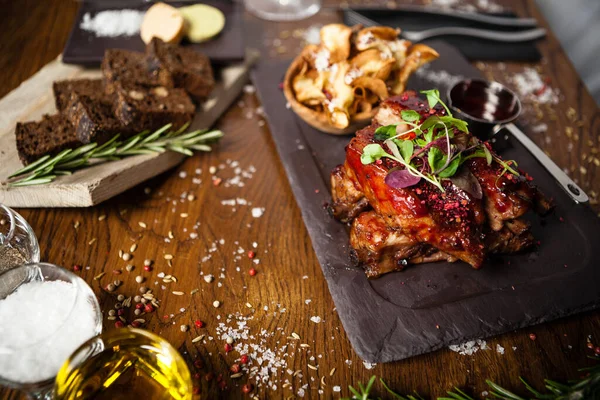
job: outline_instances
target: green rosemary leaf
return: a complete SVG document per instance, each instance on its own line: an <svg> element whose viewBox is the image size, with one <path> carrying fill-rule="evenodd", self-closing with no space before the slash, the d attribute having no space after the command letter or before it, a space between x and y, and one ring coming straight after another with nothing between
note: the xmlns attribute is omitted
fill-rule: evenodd
<svg viewBox="0 0 600 400"><path fill-rule="evenodd" d="M180 146L170 145L169 144L168 149L185 155L192 156L193 154L193 152L188 149L185 148Z"/></svg>
<svg viewBox="0 0 600 400"><path fill-rule="evenodd" d="M75 159L69 162L62 164L61 164L57 167L59 167L63 169L75 169L82 166L87 164L87 159L83 158L84 159Z"/></svg>
<svg viewBox="0 0 600 400"><path fill-rule="evenodd" d="M19 181L12 183L11 182L11 186L19 187L22 186L30 186L43 184L48 183L52 181L56 178L56 175L49 175L45 177L28 181Z"/></svg>
<svg viewBox="0 0 600 400"><path fill-rule="evenodd" d="M120 155L125 156L142 155L155 154L158 152L152 150L148 148L143 148L139 149L132 149L120 154Z"/></svg>
<svg viewBox="0 0 600 400"><path fill-rule="evenodd" d="M455 392L450 392L452 391L447 392L449 396L450 396L452 400L474 400L473 398L468 395L458 388L454 387Z"/></svg>
<svg viewBox="0 0 600 400"><path fill-rule="evenodd" d="M527 400L507 390L496 384L490 380L486 380L486 382L490 387L492 390L491 394L498 398L508 400Z"/></svg>
<svg viewBox="0 0 600 400"><path fill-rule="evenodd" d="M123 146L119 148L116 152L118 154L122 154L126 152L130 149L134 147L137 143L141 141L142 137L138 135L125 142Z"/></svg>
<svg viewBox="0 0 600 400"><path fill-rule="evenodd" d="M97 147L97 143L89 143L91 144L84 145L71 151L68 155L62 158L57 164L58 165L66 163L82 154L86 153L92 150Z"/></svg>
<svg viewBox="0 0 600 400"><path fill-rule="evenodd" d="M210 146L202 144L197 144L193 145L190 145L189 147L194 150L200 151L204 151L209 152L212 150Z"/></svg>
<svg viewBox="0 0 600 400"><path fill-rule="evenodd" d="M93 152L89 158L102 158L107 157L113 154L117 151L117 148L115 144L115 147L112 147L105 149L101 152Z"/></svg>
<svg viewBox="0 0 600 400"><path fill-rule="evenodd" d="M56 170L55 169L54 174L58 176L63 176L72 175L72 171L64 170Z"/></svg>
<svg viewBox="0 0 600 400"><path fill-rule="evenodd" d="M109 147L114 148L118 145L114 143L116 142L120 136L120 134L118 134L111 138L111 139L100 146L95 148L92 154L97 154L102 152Z"/></svg>
<svg viewBox="0 0 600 400"><path fill-rule="evenodd" d="M50 166L52 166L59 162L59 161L67 155L72 151L71 149L68 149L64 150L54 157L48 160L37 167L34 171L34 172L38 170L42 170Z"/></svg>
<svg viewBox="0 0 600 400"><path fill-rule="evenodd" d="M48 155L45 155L47 156L44 156L38 160L18 170L14 173L8 176L8 178L12 178L17 176L22 175L35 169L40 165L45 162L52 156Z"/></svg>
<svg viewBox="0 0 600 400"><path fill-rule="evenodd" d="M143 139L140 143L141 144L147 143L153 141L159 137L173 125L171 124L167 124L150 135L149 135Z"/></svg>
<svg viewBox="0 0 600 400"><path fill-rule="evenodd" d="M152 145L146 145L145 148L154 152L158 153L162 153L166 151L166 150L164 147Z"/></svg>
<svg viewBox="0 0 600 400"><path fill-rule="evenodd" d="M388 387L388 386L383 379L380 378L380 382L387 392L394 398L402 400L406 400L408 399L398 394Z"/></svg>
<svg viewBox="0 0 600 400"><path fill-rule="evenodd" d="M186 131L190 124L189 122L187 123L185 123L182 127L175 131L168 133L167 133L166 137L173 137L177 136Z"/></svg>
<svg viewBox="0 0 600 400"><path fill-rule="evenodd" d="M362 397L361 393L359 393L356 389L351 386L349 386L349 389L352 394L357 398L361 398Z"/></svg>

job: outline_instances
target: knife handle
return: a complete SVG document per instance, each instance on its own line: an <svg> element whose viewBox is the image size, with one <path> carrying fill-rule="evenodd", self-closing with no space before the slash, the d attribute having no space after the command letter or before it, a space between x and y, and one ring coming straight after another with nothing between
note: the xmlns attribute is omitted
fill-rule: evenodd
<svg viewBox="0 0 600 400"><path fill-rule="evenodd" d="M531 154L539 161L554 178L567 194L577 203L585 203L589 201L587 194L552 161L532 140L513 124L510 123L502 127L505 128L511 133L513 137L526 147Z"/></svg>
<svg viewBox="0 0 600 400"><path fill-rule="evenodd" d="M443 27L439 28L428 29L423 31L401 31L400 36L411 41L416 42L439 36L450 36L455 35L486 39L494 41L512 43L529 41L539 39L546 35L546 30L543 28L530 29L525 31L511 32L498 31L474 28L458 27Z"/></svg>

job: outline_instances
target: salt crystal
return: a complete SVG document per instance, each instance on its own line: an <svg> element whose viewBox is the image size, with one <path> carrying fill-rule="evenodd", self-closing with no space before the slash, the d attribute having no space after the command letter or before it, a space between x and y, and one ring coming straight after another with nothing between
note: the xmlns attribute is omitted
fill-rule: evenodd
<svg viewBox="0 0 600 400"><path fill-rule="evenodd" d="M313 322L316 323L320 323L322 321L321 317L317 316L313 316L309 319Z"/></svg>
<svg viewBox="0 0 600 400"><path fill-rule="evenodd" d="M107 10L99 12L92 17L89 12L84 15L80 27L84 31L92 32L98 37L135 36L139 31L144 15L143 11L127 9L121 10Z"/></svg>
<svg viewBox="0 0 600 400"><path fill-rule="evenodd" d="M9 380L19 382L35 382L51 378L56 374L63 363L79 345L96 334L95 313L93 307L84 296L78 295L77 290L73 284L61 281L45 281L24 283L16 291L0 301L0 321L12 321L0 324L0 375ZM12 355L12 349L20 349Z"/></svg>
<svg viewBox="0 0 600 400"><path fill-rule="evenodd" d="M252 215L254 218L258 218L262 216L265 210L265 208L255 207L256 208L252 208L251 213L252 211Z"/></svg>
<svg viewBox="0 0 600 400"><path fill-rule="evenodd" d="M333 392L336 392L337 393L341 391L341 387L339 386L333 386Z"/></svg>
<svg viewBox="0 0 600 400"><path fill-rule="evenodd" d="M363 361L363 365L364 365L366 369L370 370L374 368L377 364L373 363L368 363L370 362Z"/></svg>
<svg viewBox="0 0 600 400"><path fill-rule="evenodd" d="M499 354L503 355L505 351L504 347L503 347L499 344L497 344L496 349L496 350Z"/></svg>

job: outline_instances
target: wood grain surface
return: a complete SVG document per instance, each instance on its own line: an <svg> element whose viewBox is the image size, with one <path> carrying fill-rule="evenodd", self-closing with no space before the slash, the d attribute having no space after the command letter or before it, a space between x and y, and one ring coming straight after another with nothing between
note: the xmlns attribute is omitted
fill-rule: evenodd
<svg viewBox="0 0 600 400"><path fill-rule="evenodd" d="M257 342L264 329L264 347L277 350L289 342L284 368L279 368L270 381L277 382L277 390L261 388L257 397L278 399L297 395L305 384L304 398L335 398L349 394L347 387L376 374L402 393L417 391L425 397L441 395L456 385L479 398L484 390L487 377L520 393L525 393L517 377L525 376L539 389L545 377L561 380L578 377L577 368L590 364L587 340L600 344L600 312L589 313L488 339L489 350L465 356L446 350L368 369L354 353L342 329L298 209L268 131L257 110L259 105L253 93L245 93L216 126L227 133L214 153L192 157L179 167L94 208L20 210L38 235L43 260L71 268L76 264L84 266L80 274L93 287L105 313L117 302L117 294L134 295L140 286L133 277L140 275L147 277L146 285L153 288L162 304L158 311L146 316L146 327L168 339L192 360L199 354L204 362L198 382L204 398L242 398L241 387L246 379L230 380L228 370L238 353L225 353L222 340L217 340L215 331L231 312L254 317L247 323ZM595 202L600 191L600 169L589 158L599 146L600 112L552 34L539 45L545 60L536 66L561 93L560 103L551 107L526 105L525 119L549 125L546 134L527 132L588 191ZM78 3L59 0L1 1L0 95L5 95L59 54L67 37ZM262 61L291 57L300 45L301 30L311 25L340 19L336 11L326 10L311 19L292 24L261 23L266 33L260 38L250 36L251 45L264 48ZM528 66L517 63L476 63L489 76L506 83L512 75ZM522 16L532 16L547 27L533 0L502 1ZM247 173L242 187L226 184L235 174L234 161ZM228 389L220 391L216 377L209 381L204 378L210 372L223 375ZM139 244L128 263L119 258L119 249L128 252L133 243ZM113 294L102 288L117 278L125 283ZM157 277L160 272L176 276L178 283L164 283ZM255 241L258 264L254 264L245 254ZM8 399L23 398L16 391L0 390L0 397ZM153 272L142 271L143 259L155 259ZM254 219L250 209L264 206L264 215ZM207 334L206 344L190 342L198 334ZM229 205L231 199L247 200L251 205ZM215 275L213 283L206 283L200 273ZM200 330L192 325L197 318L207 323ZM173 254L172 267L168 267L164 254ZM212 175L223 179L218 187L212 184ZM179 329L182 323L192 326L186 334ZM245 16L250 27L258 22L253 17ZM136 265L134 272L125 272L126 264ZM114 329L112 322L105 319L105 330ZM319 315L324 321L316 324L309 319ZM302 377L288 375L287 371L301 371ZM214 299L223 302L219 309L212 306ZM251 277L247 271L254 266L258 273ZM495 350L498 344L505 348L504 355ZM295 331L301 340L287 339ZM173 295L172 290L186 293L182 296ZM218 168L215 174L209 172L211 165ZM341 393L332 391L335 386L341 386ZM393 7L393 1L378 4ZM121 275L113 275L113 270L122 270ZM240 246L244 252L236 259ZM292 385L283 387L286 378ZM94 281L104 271L106 275Z"/></svg>

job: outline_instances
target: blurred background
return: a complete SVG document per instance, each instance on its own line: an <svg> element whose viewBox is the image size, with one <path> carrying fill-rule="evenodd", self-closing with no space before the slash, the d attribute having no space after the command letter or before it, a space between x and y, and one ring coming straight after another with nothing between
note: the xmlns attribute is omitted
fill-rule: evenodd
<svg viewBox="0 0 600 400"><path fill-rule="evenodd" d="M583 80L597 103L600 104L600 0L536 0L536 4L543 13L549 24Z"/></svg>

